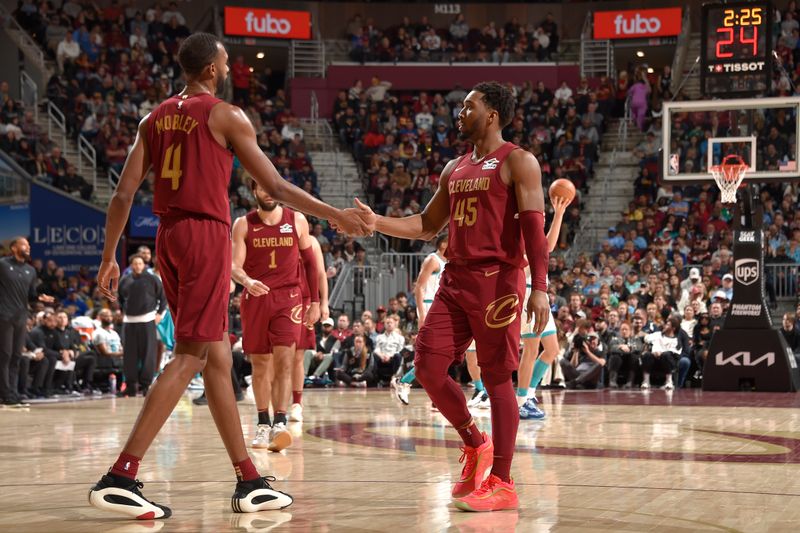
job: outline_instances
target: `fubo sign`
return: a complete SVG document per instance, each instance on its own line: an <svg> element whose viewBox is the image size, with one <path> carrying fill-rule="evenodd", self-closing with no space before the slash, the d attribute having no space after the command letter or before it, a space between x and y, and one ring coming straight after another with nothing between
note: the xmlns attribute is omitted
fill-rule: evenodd
<svg viewBox="0 0 800 533"><path fill-rule="evenodd" d="M681 7L671 8L611 11L600 11L594 13L594 39L619 39L646 38L666 36L677 36L681 30Z"/></svg>
<svg viewBox="0 0 800 533"><path fill-rule="evenodd" d="M225 25L225 34L229 35L266 38L297 39L306 40L311 38L311 12L235 7L225 7L224 13Z"/></svg>

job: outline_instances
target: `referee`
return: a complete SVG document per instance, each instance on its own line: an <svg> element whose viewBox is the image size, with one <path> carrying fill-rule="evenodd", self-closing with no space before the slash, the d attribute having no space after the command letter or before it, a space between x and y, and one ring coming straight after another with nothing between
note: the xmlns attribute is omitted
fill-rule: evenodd
<svg viewBox="0 0 800 533"><path fill-rule="evenodd" d="M37 297L36 288L36 270L27 263L30 259L30 244L25 237L17 237L11 241L10 248L12 255L0 258L0 401L5 405L19 405L23 403L17 393L19 364L26 334L26 322L28 315L28 303L38 300L47 303L54 302L54 297L43 295Z"/></svg>
<svg viewBox="0 0 800 533"><path fill-rule="evenodd" d="M129 258L131 273L122 277L119 282L118 292L120 304L124 313L123 324L123 363L126 386L123 396L136 396L137 384L145 396L155 374L157 343L157 335L156 326L161 319L166 308L166 300L160 279L155 275L147 271L145 262L141 255L135 254Z"/></svg>

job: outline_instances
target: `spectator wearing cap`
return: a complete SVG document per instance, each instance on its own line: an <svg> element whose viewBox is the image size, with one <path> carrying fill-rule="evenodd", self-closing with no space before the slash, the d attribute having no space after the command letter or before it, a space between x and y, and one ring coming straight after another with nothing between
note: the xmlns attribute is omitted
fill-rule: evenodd
<svg viewBox="0 0 800 533"><path fill-rule="evenodd" d="M593 305L595 299L599 294L601 286L598 278L598 274L595 270L591 270L587 272L588 276L588 280L583 290L583 294L584 294L587 305Z"/></svg>
<svg viewBox="0 0 800 533"><path fill-rule="evenodd" d="M638 274L632 267L626 274L624 284L625 289L627 290L628 294L634 294L638 292L641 285Z"/></svg>
<svg viewBox="0 0 800 533"><path fill-rule="evenodd" d="M700 283L702 278L699 269L695 267L690 269L689 275L687 279L681 282L681 286L682 290L686 292L690 291L692 287Z"/></svg>
<svg viewBox="0 0 800 533"><path fill-rule="evenodd" d="M81 299L80 294L75 288L71 287L67 289L67 297L60 303L64 308L75 307L73 314L81 315L85 315L88 310L87 304Z"/></svg>
<svg viewBox="0 0 800 533"><path fill-rule="evenodd" d="M613 226L608 228L608 237L606 241L610 246L613 250L619 250L623 248L625 244L625 240L624 236L618 233L616 227Z"/></svg>
<svg viewBox="0 0 800 533"><path fill-rule="evenodd" d="M567 352L570 358L563 357L559 362L566 381L567 387L573 389L594 388L597 384L606 361L603 357L598 334L591 331L591 323L587 320L580 320L577 325L577 332L573 338L571 350Z"/></svg>

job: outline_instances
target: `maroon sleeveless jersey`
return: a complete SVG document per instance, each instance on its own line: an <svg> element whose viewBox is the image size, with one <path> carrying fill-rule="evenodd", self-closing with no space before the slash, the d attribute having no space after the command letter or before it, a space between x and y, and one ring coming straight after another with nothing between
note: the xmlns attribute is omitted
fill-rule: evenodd
<svg viewBox="0 0 800 533"><path fill-rule="evenodd" d="M520 267L524 266L524 246L518 217L518 209L514 186L504 184L499 173L506 158L518 146L508 142L476 163L471 161L472 152L467 153L458 162L448 179L449 202L450 206L449 239L446 257L457 264L500 262Z"/></svg>
<svg viewBox="0 0 800 533"><path fill-rule="evenodd" d="M162 217L196 215L212 218L229 225L231 221L227 189L231 175L233 154L219 144L208 127L208 121L211 110L220 100L208 94L202 93L186 97L178 95L169 98L152 111L148 119L148 143L151 161L155 175L153 212Z"/></svg>
<svg viewBox="0 0 800 533"><path fill-rule="evenodd" d="M295 226L295 212L283 206L281 219L274 225L268 225L263 222L256 211L252 211L246 215L247 225L246 248L246 257L243 267L248 276L260 281L272 289L276 289L300 285L299 270L300 263L298 238Z"/></svg>

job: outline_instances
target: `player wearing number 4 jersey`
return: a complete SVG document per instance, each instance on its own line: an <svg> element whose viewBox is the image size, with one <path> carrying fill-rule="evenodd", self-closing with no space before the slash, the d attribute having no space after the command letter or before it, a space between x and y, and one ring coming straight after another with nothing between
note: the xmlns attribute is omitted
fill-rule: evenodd
<svg viewBox="0 0 800 533"><path fill-rule="evenodd" d="M417 339L415 362L417 378L442 414L453 424L464 442L462 475L451 491L460 510L487 511L518 508L518 500L510 470L519 418L511 374L517 369L522 308L520 296L524 291L525 251L531 264L533 292L527 303L528 316L535 315L534 332L543 332L549 312L546 284L548 253L544 230L544 201L539 164L533 155L502 139L501 131L511 120L515 106L513 94L502 84L491 82L477 84L465 99L458 121L459 133L475 146L471 152L448 163L442 174L438 189L422 214L398 219L378 216L359 201L360 217L372 228L395 237L430 240L448 223L447 266ZM492 439L479 432L470 415L462 390L447 374L450 363L461 358L474 336L483 382L491 399Z"/></svg>
<svg viewBox="0 0 800 533"><path fill-rule="evenodd" d="M230 502L235 513L284 508L292 503L292 497L269 487L268 478L261 477L247 453L231 381L231 354L227 331L227 307L231 268L230 220L227 191L234 155L226 148L231 147L245 167L273 199L328 220L341 231L362 236L370 231L369 225L358 218L354 209L340 211L319 201L283 180L258 146L253 128L243 111L213 97L223 85L228 73L227 52L213 35L197 32L183 41L177 55L188 84L183 92L168 99L142 120L108 210L104 249L97 282L102 294L114 301L120 271L115 259L116 248L127 220L134 195L151 168L155 173L154 212L161 217L156 240L157 258L167 299L175 324L176 343L171 361L147 395L140 414L121 453L114 465L89 492L89 503L101 509L145 520L170 517L171 509L146 499L139 490L142 484L136 480L139 463L195 375L202 371L210 410L234 468L238 482ZM204 464L194 463L195 470L204 471Z"/></svg>
<svg viewBox="0 0 800 533"><path fill-rule="evenodd" d="M307 222L302 214L280 206L254 181L250 184L259 209L235 220L233 228L233 259L232 278L246 289L241 305L243 349L250 358L253 368L253 388L258 414L257 431L251 446L277 452L292 445L292 437L286 426L291 374L295 345L300 333L304 316L307 325L315 323L320 314L317 266ZM311 298L309 311L305 314L300 275L300 258ZM269 408L271 399L274 415L274 424L270 419Z"/></svg>

